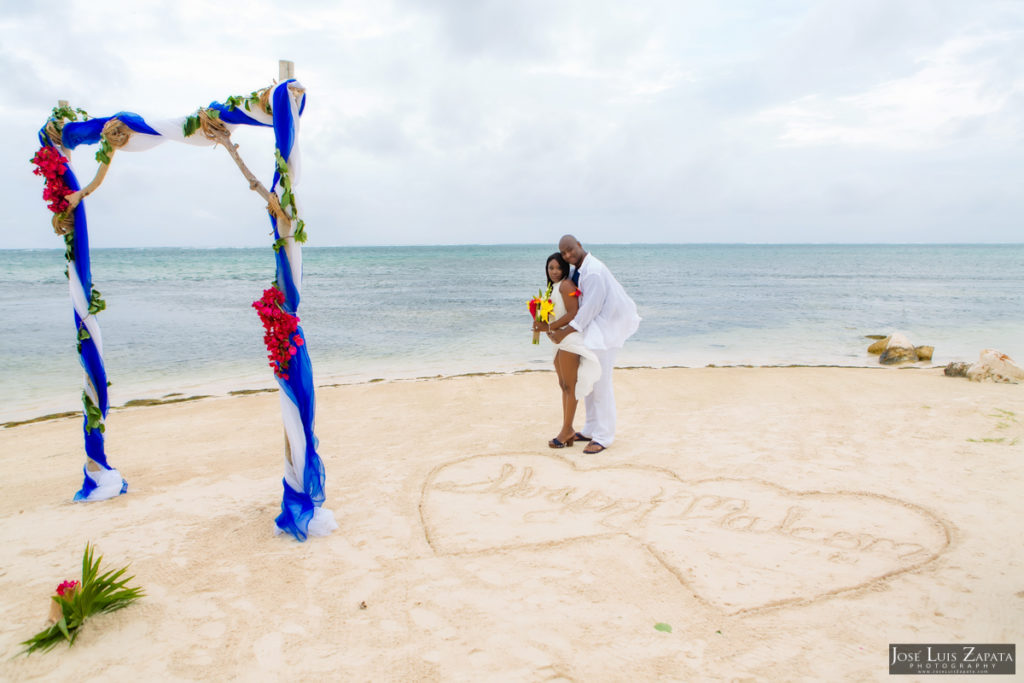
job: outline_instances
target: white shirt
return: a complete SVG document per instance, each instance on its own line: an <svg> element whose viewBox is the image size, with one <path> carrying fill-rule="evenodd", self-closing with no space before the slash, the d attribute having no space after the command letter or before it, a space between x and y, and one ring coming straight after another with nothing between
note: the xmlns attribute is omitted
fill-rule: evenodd
<svg viewBox="0 0 1024 683"><path fill-rule="evenodd" d="M635 304L603 263L591 254L586 254L579 268L580 305L576 315L569 325L583 334L583 341L588 348L596 350L621 348L626 340L637 330L640 321Z"/></svg>

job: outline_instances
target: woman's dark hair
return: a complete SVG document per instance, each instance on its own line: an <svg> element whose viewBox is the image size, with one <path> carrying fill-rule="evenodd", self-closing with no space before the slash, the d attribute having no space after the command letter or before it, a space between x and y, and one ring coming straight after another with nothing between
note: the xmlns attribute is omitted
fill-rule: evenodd
<svg viewBox="0 0 1024 683"><path fill-rule="evenodd" d="M547 274L547 268L549 263L554 260L558 263L563 275L563 279L568 278L570 274L570 268L568 262L563 258L559 252L555 252L546 259L545 264L545 276L549 285L555 284L552 282Z"/></svg>

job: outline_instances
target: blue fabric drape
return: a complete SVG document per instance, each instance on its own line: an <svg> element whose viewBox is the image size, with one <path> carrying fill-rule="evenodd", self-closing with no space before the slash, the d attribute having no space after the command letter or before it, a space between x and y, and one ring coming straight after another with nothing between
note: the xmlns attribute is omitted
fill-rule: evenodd
<svg viewBox="0 0 1024 683"><path fill-rule="evenodd" d="M130 112L120 112L112 116L101 118L95 118L80 122L68 122L64 124L62 131L62 144L71 151L81 144L95 144L99 142L104 125L110 120L115 118L119 119L135 132L159 136L158 132L150 127L140 115Z"/></svg>

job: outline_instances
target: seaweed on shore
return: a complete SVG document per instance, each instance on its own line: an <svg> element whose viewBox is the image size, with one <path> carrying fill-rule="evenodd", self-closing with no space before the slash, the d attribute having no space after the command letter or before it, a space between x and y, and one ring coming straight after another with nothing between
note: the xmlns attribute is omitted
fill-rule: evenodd
<svg viewBox="0 0 1024 683"><path fill-rule="evenodd" d="M211 395L197 395L185 397L180 394L168 394L164 398L150 399L134 399L127 401L124 405L112 407L114 409L162 405L205 399ZM68 418L79 417L83 414L81 410L48 414L24 420L11 421L0 424L0 427L7 429L41 422Z"/></svg>
<svg viewBox="0 0 1024 683"><path fill-rule="evenodd" d="M7 422L2 424L2 428L11 428L23 425L58 419L81 416L82 410L72 411L49 414L25 420Z"/></svg>
<svg viewBox="0 0 1024 683"><path fill-rule="evenodd" d="M232 390L227 393L232 396L247 395L262 393L278 392L278 388L274 387L272 388L254 389L250 389Z"/></svg>
<svg viewBox="0 0 1024 683"><path fill-rule="evenodd" d="M126 402L121 408L151 406L164 405L169 404L185 402L204 399L210 397L210 395L193 395L195 396L183 397L164 398L152 399L133 399Z"/></svg>

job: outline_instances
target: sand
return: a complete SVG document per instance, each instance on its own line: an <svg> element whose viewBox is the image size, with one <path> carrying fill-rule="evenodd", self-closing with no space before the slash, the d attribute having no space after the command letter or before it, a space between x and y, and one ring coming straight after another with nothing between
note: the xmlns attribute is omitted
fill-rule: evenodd
<svg viewBox="0 0 1024 683"><path fill-rule="evenodd" d="M7 680L573 680L582 681L693 680L886 680L889 643L1015 643L1024 629L1024 495L1024 386L973 383L943 376L941 369L707 368L616 371L619 429L616 444L599 456L585 456L580 445L558 451L545 447L559 425L555 375L543 372L339 386L319 389L317 432L327 471L327 502L342 526L330 536L301 543L271 532L280 502L283 449L278 397L264 393L113 411L106 424L109 459L129 480L129 494L105 502L77 504L69 500L81 482L82 442L79 419L59 419L0 430L0 459L5 473L0 518L5 541L0 576L0 678ZM128 563L148 595L133 607L89 621L74 647L23 657L18 644L42 627L54 586L77 576L85 542L93 542L110 568Z"/></svg>

